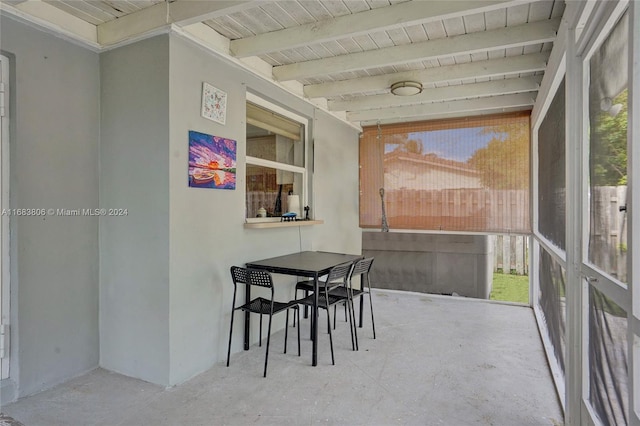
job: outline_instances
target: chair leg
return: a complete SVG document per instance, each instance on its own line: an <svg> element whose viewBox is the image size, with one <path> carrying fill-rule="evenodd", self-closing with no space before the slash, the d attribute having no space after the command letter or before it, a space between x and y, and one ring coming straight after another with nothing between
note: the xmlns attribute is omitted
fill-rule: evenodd
<svg viewBox="0 0 640 426"><path fill-rule="evenodd" d="M266 377L267 373L267 366L269 350L270 339L271 331L272 318L272 314L270 314L269 317L268 329L268 333L266 347L265 359L264 372L264 377Z"/></svg>
<svg viewBox="0 0 640 426"><path fill-rule="evenodd" d="M259 339L259 347L261 347L262 337L262 333L263 323L262 318L263 320L263 314L260 314L260 322Z"/></svg>
<svg viewBox="0 0 640 426"><path fill-rule="evenodd" d="M293 327L296 327L296 316L294 316L293 321ZM294 298L297 298L297 290L295 290L294 293ZM299 324L299 319L298 322Z"/></svg>
<svg viewBox="0 0 640 426"><path fill-rule="evenodd" d="M353 331L353 322L352 318L355 316L353 316L353 312L351 309L351 302L348 298L345 305L346 307L348 304L349 318L349 331L351 334L351 347L354 351L357 350L357 345L355 337Z"/></svg>
<svg viewBox="0 0 640 426"><path fill-rule="evenodd" d="M287 352L287 342L288 334L289 322L288 324L289 318L289 309L287 309L286 312L285 334L284 345L284 354L288 353Z"/></svg>
<svg viewBox="0 0 640 426"><path fill-rule="evenodd" d="M363 314L364 302L364 298L362 297L360 297L360 302L359 321L359 327L362 328L363 326Z"/></svg>
<svg viewBox="0 0 640 426"><path fill-rule="evenodd" d="M334 353L333 346L332 337L330 320L330 316L329 309L326 309L327 315L328 327L329 333L330 345L332 361L332 365L335 365Z"/></svg>
<svg viewBox="0 0 640 426"><path fill-rule="evenodd" d="M301 356L300 343L300 326L297 327L298 341L298 356ZM297 316L298 324L300 324L300 309L297 305L295 308Z"/></svg>
<svg viewBox="0 0 640 426"><path fill-rule="evenodd" d="M308 307L306 304L304 307L304 317L305 319L308 318ZM305 298L309 296L309 291L307 290L304 291L304 296Z"/></svg>
<svg viewBox="0 0 640 426"><path fill-rule="evenodd" d="M336 319L337 305L334 305L334 313L333 317L334 325L334 331L336 328L336 321L337 323Z"/></svg>
<svg viewBox="0 0 640 426"><path fill-rule="evenodd" d="M355 318L355 311L352 296L351 297L347 300L349 313L349 322L352 340L352 346L353 350L359 350L358 340L357 335L357 326Z"/></svg>
<svg viewBox="0 0 640 426"><path fill-rule="evenodd" d="M234 288L234 293L232 303L231 317L230 324L229 341L227 359L227 367L229 366L230 358L230 352L232 340L232 334L234 318L235 310L236 296L235 285Z"/></svg>
<svg viewBox="0 0 640 426"><path fill-rule="evenodd" d="M371 291L369 287L369 292L370 306L372 321L373 337L375 340L376 336L375 329L375 325L373 309Z"/></svg>
<svg viewBox="0 0 640 426"><path fill-rule="evenodd" d="M337 322L336 320L337 310L337 305L334 305L334 315L333 322L334 320L333 328L335 331ZM345 322L348 321L347 312L347 308L346 301L344 305L345 311Z"/></svg>
<svg viewBox="0 0 640 426"><path fill-rule="evenodd" d="M229 337L229 341L227 357L227 367L229 367L230 359L230 352L232 340L232 332L233 328L234 316L235 311L236 310L232 309L231 314L230 328Z"/></svg>

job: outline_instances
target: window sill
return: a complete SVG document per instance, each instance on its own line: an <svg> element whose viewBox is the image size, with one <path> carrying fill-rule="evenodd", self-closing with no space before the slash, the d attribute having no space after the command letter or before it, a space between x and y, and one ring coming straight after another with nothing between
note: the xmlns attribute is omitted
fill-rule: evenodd
<svg viewBox="0 0 640 426"><path fill-rule="evenodd" d="M261 222L245 223L244 226L247 229L270 228L279 228L290 227L305 226L322 224L325 222L322 220L301 220L299 221L273 222Z"/></svg>

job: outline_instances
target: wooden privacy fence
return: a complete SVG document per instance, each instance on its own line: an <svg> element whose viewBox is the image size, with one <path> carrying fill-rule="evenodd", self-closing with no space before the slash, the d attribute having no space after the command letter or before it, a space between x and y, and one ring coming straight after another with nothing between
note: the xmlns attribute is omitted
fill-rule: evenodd
<svg viewBox="0 0 640 426"><path fill-rule="evenodd" d="M591 203L589 220L589 230L588 253L589 261L608 274L623 282L627 282L627 219L626 212L621 212L620 207L626 205L626 186L600 186L591 188ZM529 269L528 260L529 236L523 235L496 235L494 245L494 272L513 273L520 275L528 275Z"/></svg>
<svg viewBox="0 0 640 426"><path fill-rule="evenodd" d="M530 237L526 235L494 235L494 272L500 272L506 274L529 275L529 242Z"/></svg>
<svg viewBox="0 0 640 426"><path fill-rule="evenodd" d="M623 282L627 282L627 217L626 212L621 212L620 207L626 205L626 197L627 185L621 186L600 186L591 188L591 214L589 219L590 225L589 233L590 233L588 253L589 261L607 273Z"/></svg>
<svg viewBox="0 0 640 426"><path fill-rule="evenodd" d="M397 229L420 229L462 231L530 233L529 220L529 192L525 190L470 189L437 189L431 190L393 189L385 192L385 204L389 227Z"/></svg>

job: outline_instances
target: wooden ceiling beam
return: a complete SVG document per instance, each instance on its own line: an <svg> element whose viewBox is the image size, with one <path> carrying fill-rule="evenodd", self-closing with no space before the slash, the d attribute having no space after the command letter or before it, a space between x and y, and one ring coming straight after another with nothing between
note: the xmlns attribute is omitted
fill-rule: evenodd
<svg viewBox="0 0 640 426"><path fill-rule="evenodd" d="M425 116L440 114L461 114L470 111L497 110L507 108L530 106L534 105L535 101L535 94L531 93L522 93L518 94L514 94L467 100L461 100L424 104L375 109L363 111L347 112L347 120L354 122L371 120L394 119L407 119L412 117Z"/></svg>
<svg viewBox="0 0 640 426"><path fill-rule="evenodd" d="M559 19L553 19L503 28L495 30L471 33L452 37L390 47L379 49L296 63L274 67L273 71L275 79L279 81L296 80L351 71L409 63L488 51L551 42L555 40L560 21Z"/></svg>
<svg viewBox="0 0 640 426"><path fill-rule="evenodd" d="M420 82L424 85L443 83L474 78L484 78L542 71L546 68L549 52L473 62L418 70L394 73L311 85L305 85L304 90L305 95L310 98L323 97L327 98L356 93L365 93L390 88L391 84L400 81L415 81Z"/></svg>
<svg viewBox="0 0 640 426"><path fill-rule="evenodd" d="M359 123L361 127L399 123L432 120L437 120L459 118L467 119L473 117L492 115L523 111L530 111L532 106L518 106L516 107L506 107L498 108L493 110L467 111L462 114L454 112L450 113L446 112L438 114L428 114L430 115L412 117L408 120L402 118L398 119L388 118L390 119L370 120L362 121Z"/></svg>
<svg viewBox="0 0 640 426"><path fill-rule="evenodd" d="M376 31L391 30L405 26L416 25L490 11L509 7L524 3L521 1L450 1L446 2L418 1L406 2L384 7L307 24L292 28L288 28L231 41L230 52L237 57L243 57L260 55L275 51L279 51L361 35Z"/></svg>
<svg viewBox="0 0 640 426"><path fill-rule="evenodd" d="M102 24L98 25L98 40L101 45L106 46L117 44L128 39L138 37L150 32L164 28L171 24L182 26L189 25L216 17L241 11L257 6L260 2L256 0L221 0L211 1L183 0L170 3L165 2L156 4Z"/></svg>
<svg viewBox="0 0 640 426"><path fill-rule="evenodd" d="M413 96L398 96L391 94L364 96L346 101L328 101L328 107L330 111L360 111L381 108L397 107L406 105L431 103L481 97L485 97L538 91L542 77L539 77L517 78L478 83L426 89L421 93Z"/></svg>

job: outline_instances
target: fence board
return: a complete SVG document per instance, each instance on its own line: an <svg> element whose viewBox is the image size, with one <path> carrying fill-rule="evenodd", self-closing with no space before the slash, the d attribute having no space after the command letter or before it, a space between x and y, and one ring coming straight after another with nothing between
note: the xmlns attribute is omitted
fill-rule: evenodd
<svg viewBox="0 0 640 426"><path fill-rule="evenodd" d="M385 206L390 227L397 229L425 229L462 231L529 233L529 207L528 192L524 190L500 190L471 188L465 189L424 190L406 189L389 190L385 194Z"/></svg>
<svg viewBox="0 0 640 426"><path fill-rule="evenodd" d="M528 275L529 271L528 257L529 239L531 237L524 235L496 235L494 241L494 272L500 272L505 274L509 274L513 272L519 275Z"/></svg>

